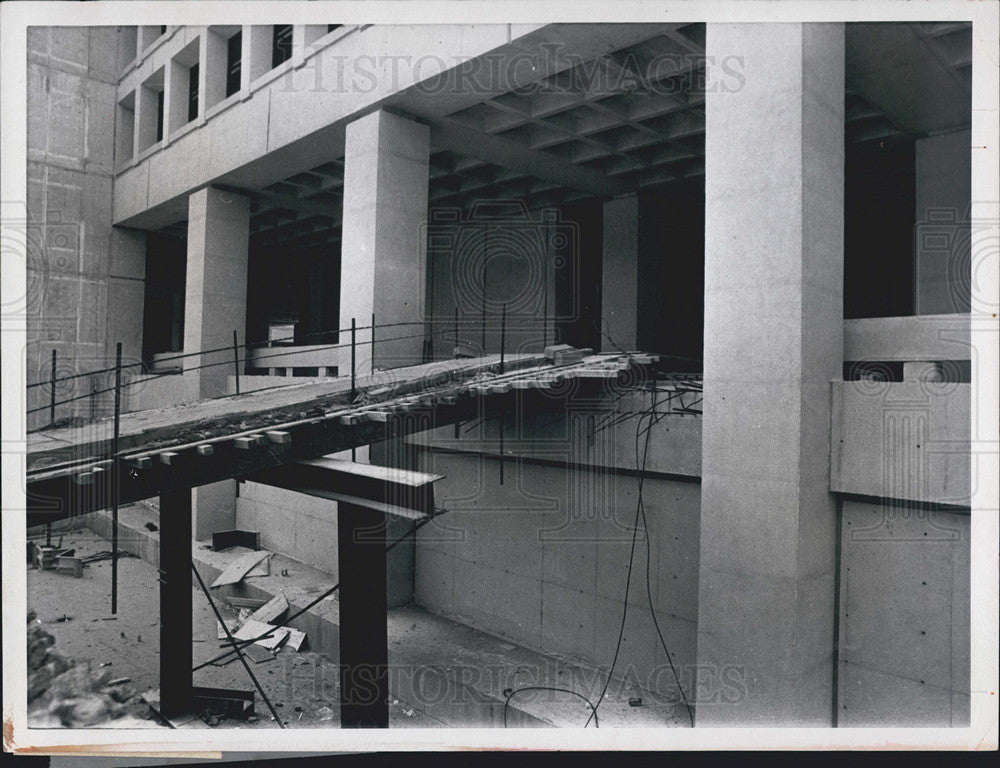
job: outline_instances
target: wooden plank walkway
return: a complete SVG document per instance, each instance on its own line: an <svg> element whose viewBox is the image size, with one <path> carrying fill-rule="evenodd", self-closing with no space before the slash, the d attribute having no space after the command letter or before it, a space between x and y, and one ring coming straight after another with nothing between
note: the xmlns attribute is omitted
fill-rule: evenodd
<svg viewBox="0 0 1000 768"><path fill-rule="evenodd" d="M656 358L639 353L590 355L577 362L556 366L542 354L507 355L503 373L499 373L499 356L436 362L357 377L353 403L349 377L286 386L171 407L125 414L121 417L119 499L120 504L259 471L476 417L484 402L516 391L553 389L570 379L585 379L599 386L620 380L632 368L643 369ZM39 431L28 435L27 479L29 513L48 511L50 519L109 507L113 467L111 420L104 420L88 425ZM560 399L551 397L537 398L540 408L562 408Z"/></svg>

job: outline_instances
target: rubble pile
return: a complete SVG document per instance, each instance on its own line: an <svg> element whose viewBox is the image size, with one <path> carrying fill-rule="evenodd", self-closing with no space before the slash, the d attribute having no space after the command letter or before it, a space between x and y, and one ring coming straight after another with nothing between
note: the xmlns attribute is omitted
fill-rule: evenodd
<svg viewBox="0 0 1000 768"><path fill-rule="evenodd" d="M34 612L29 610L27 617L28 680L27 685L28 715L31 727L93 727L97 726L132 727L152 727L155 722L149 707L123 679L114 680L109 669L92 669L90 663L78 663L67 659L52 649L55 641L52 635L45 631Z"/></svg>

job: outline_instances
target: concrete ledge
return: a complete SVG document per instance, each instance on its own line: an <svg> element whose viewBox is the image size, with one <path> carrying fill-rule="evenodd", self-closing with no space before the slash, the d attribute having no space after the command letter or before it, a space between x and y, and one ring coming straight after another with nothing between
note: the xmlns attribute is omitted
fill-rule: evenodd
<svg viewBox="0 0 1000 768"><path fill-rule="evenodd" d="M898 317L852 319L844 321L844 361L899 361L969 360L971 352L970 330L971 314L939 314Z"/></svg>
<svg viewBox="0 0 1000 768"><path fill-rule="evenodd" d="M967 383L834 381L832 385L832 421L830 487L832 491L863 496L969 506L973 468L970 441L971 385Z"/></svg>

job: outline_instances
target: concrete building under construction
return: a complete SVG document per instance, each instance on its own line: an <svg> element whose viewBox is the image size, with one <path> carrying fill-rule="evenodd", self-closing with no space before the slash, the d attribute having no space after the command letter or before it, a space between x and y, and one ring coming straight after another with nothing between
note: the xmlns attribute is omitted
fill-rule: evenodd
<svg viewBox="0 0 1000 768"><path fill-rule="evenodd" d="M72 516L159 566L166 581L189 590L191 556L203 577L224 571L229 561L205 559L214 532L252 531L260 548L341 584L341 596L298 617L314 649L346 664L395 664L385 618L404 609L601 673L581 695L598 705L610 669L642 698L674 701L678 725L968 725L970 709L970 386L974 379L971 232L972 24L926 23L351 25L36 27L28 29L27 392L29 526ZM392 675L373 703L341 702L344 725L384 725L385 696L420 705ZM160 618L190 635L191 598L164 596ZM190 648L160 667L165 688L191 659ZM528 716L507 685L486 702ZM381 535L377 557L355 541L366 525ZM179 711L191 693L190 674L171 694ZM426 523L386 555L383 550L417 520ZM264 583L244 594L263 600L275 595ZM293 610L313 599L287 591ZM589 710L572 702L580 726Z"/></svg>

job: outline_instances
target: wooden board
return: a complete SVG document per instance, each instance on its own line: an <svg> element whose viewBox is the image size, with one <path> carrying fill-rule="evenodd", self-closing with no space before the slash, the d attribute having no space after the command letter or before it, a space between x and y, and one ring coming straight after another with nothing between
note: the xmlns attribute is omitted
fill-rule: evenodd
<svg viewBox="0 0 1000 768"><path fill-rule="evenodd" d="M274 630L269 636L255 641L256 645L272 650L278 647L289 635L289 627L277 627L250 619L248 619L233 636L239 640L250 640L268 632Z"/></svg>
<svg viewBox="0 0 1000 768"><path fill-rule="evenodd" d="M170 446L268 427L297 419L322 418L332 408L348 406L351 384L349 377L340 377L327 382L308 382L168 407L121 414L119 448L126 453L138 451L160 452ZM82 426L60 427L28 433L27 469L29 474L69 463L82 464L79 459L67 463L67 456L99 458L110 455L113 432L111 419L104 419ZM471 360L451 360L393 369L391 379L383 373L358 377L356 387L374 401L386 400L450 381L457 381L486 372L500 360L497 354ZM508 370L548 363L543 354L508 355L506 363Z"/></svg>
<svg viewBox="0 0 1000 768"><path fill-rule="evenodd" d="M287 612L289 605L287 600L284 594L280 593L273 598L254 612L249 618L256 621L266 624L270 624L276 621Z"/></svg>
<svg viewBox="0 0 1000 768"><path fill-rule="evenodd" d="M299 651L306 638L306 633L302 631L293 628L289 628L289 633L286 645L294 651Z"/></svg>
<svg viewBox="0 0 1000 768"><path fill-rule="evenodd" d="M245 553L229 564L216 580L212 583L211 588L215 588L231 584L238 583L253 567L272 554L271 552L264 550Z"/></svg>

